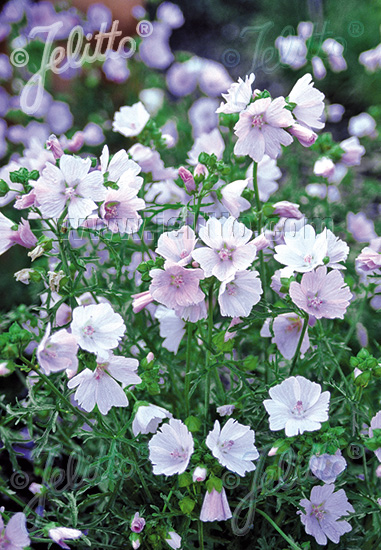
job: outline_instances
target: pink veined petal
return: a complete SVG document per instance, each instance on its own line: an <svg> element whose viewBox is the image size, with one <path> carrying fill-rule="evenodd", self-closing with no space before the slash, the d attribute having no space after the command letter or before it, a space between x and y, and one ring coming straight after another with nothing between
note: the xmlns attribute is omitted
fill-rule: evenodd
<svg viewBox="0 0 381 550"><path fill-rule="evenodd" d="M95 201L103 201L107 193L107 189L103 186L103 176L99 170L96 170L86 175L82 180L81 180L76 189L77 193L86 198L90 198Z"/></svg>
<svg viewBox="0 0 381 550"><path fill-rule="evenodd" d="M91 166L91 161L89 158L85 159L82 159L74 157L73 156L64 154L60 159L60 169L67 183L72 186L81 181L88 173Z"/></svg>
<svg viewBox="0 0 381 550"><path fill-rule="evenodd" d="M72 227L77 229L83 222L93 211L97 209L97 206L92 199L88 198L83 198L75 197L70 200L68 208L68 218Z"/></svg>
<svg viewBox="0 0 381 550"><path fill-rule="evenodd" d="M219 257L213 249L206 247L202 247L194 250L192 254L193 259L197 261L205 272L205 277L209 277L212 275L214 266L220 261Z"/></svg>

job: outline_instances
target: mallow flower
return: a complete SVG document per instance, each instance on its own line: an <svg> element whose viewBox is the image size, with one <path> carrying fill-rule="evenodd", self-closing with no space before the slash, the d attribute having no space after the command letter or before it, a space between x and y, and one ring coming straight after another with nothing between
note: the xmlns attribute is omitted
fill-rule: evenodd
<svg viewBox="0 0 381 550"><path fill-rule="evenodd" d="M151 439L148 445L149 449L149 459L153 465L153 473L156 475L162 474L168 476L183 473L187 467L194 449L194 443L192 435L184 423L180 420L171 418L168 423L163 425Z"/></svg>
<svg viewBox="0 0 381 550"><path fill-rule="evenodd" d="M75 336L64 329L60 330L50 335L51 327L49 322L45 334L37 348L37 359L40 365L46 374L50 374L52 372L58 372L67 369L76 372L78 365L78 361L77 357L78 345Z"/></svg>
<svg viewBox="0 0 381 550"><path fill-rule="evenodd" d="M71 528L61 527L57 527L49 529L49 537L57 544L62 548L66 550L70 550L70 547L63 541L68 540L74 540L79 538L84 534L80 530Z"/></svg>
<svg viewBox="0 0 381 550"><path fill-rule="evenodd" d="M218 300L220 307L221 315L231 317L247 317L250 313L254 305L259 302L262 292L262 285L257 271L243 271L238 271L220 284Z"/></svg>
<svg viewBox="0 0 381 550"><path fill-rule="evenodd" d="M155 433L160 423L166 418L172 418L172 413L171 413L162 407L152 404L145 405L140 405L137 410L132 424L132 430L135 437L140 433L142 434Z"/></svg>
<svg viewBox="0 0 381 550"><path fill-rule="evenodd" d="M276 245L274 258L279 262L289 267L292 271L303 272L311 271L319 265L323 265L323 261L327 254L327 237L325 231L317 236L314 229L311 225L306 225L295 232L286 232L284 236L285 244Z"/></svg>
<svg viewBox="0 0 381 550"><path fill-rule="evenodd" d="M138 136L145 127L150 117L142 102L138 102L131 106L123 106L114 114L113 127L113 131L128 137Z"/></svg>
<svg viewBox="0 0 381 550"><path fill-rule="evenodd" d="M259 458L259 454L254 444L255 434L253 430L248 426L242 425L235 420L230 418L221 429L219 421L216 420L212 431L210 431L206 439L206 445L211 450L213 455L219 462L223 466L243 477L246 472L256 470L253 461Z"/></svg>
<svg viewBox="0 0 381 550"><path fill-rule="evenodd" d="M334 483L339 475L346 469L347 465L345 458L342 455L340 450L336 450L336 454L332 455L325 453L321 455L313 455L309 462L310 469L316 477L325 483Z"/></svg>
<svg viewBox="0 0 381 550"><path fill-rule="evenodd" d="M211 492L207 491L205 495L200 515L200 520L203 522L224 521L230 519L232 515L224 487L223 486L219 493L215 488L212 488Z"/></svg>
<svg viewBox="0 0 381 550"><path fill-rule="evenodd" d="M301 376L293 376L288 378L281 383L273 387L269 390L270 398L263 402L265 408L269 415L270 431L276 431L285 429L285 434L289 437L304 433L306 431L315 431L321 429L321 423L328 420L328 412L330 396L330 392L326 391L321 394L321 386Z"/></svg>
<svg viewBox="0 0 381 550"><path fill-rule="evenodd" d="M6 550L21 550L29 546L31 542L26 527L26 517L24 513L18 512L11 517L6 527L4 527L4 522L0 512L0 548Z"/></svg>

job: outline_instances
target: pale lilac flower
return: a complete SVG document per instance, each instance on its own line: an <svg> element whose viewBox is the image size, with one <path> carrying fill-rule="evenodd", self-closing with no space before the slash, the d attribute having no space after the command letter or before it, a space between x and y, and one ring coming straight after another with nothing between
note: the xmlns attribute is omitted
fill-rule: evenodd
<svg viewBox="0 0 381 550"><path fill-rule="evenodd" d="M26 517L24 513L18 512L12 516L4 530L4 522L0 513L0 548L7 550L21 550L29 546L31 542L26 527Z"/></svg>
<svg viewBox="0 0 381 550"><path fill-rule="evenodd" d="M324 127L324 122L321 121L324 109L324 94L315 88L313 83L311 74L308 73L298 80L292 89L288 97L289 101L296 104L296 106L292 112L299 123L313 129L320 129Z"/></svg>
<svg viewBox="0 0 381 550"><path fill-rule="evenodd" d="M250 313L253 306L259 302L262 292L262 285L257 271L238 271L222 282L219 290L218 301L220 308L221 315L231 317L247 317Z"/></svg>
<svg viewBox="0 0 381 550"><path fill-rule="evenodd" d="M369 430L369 437L373 438L373 430L376 429L381 429L381 411L379 411L371 420L371 422ZM374 451L376 456L381 463L381 446L380 448L375 451Z"/></svg>
<svg viewBox="0 0 381 550"><path fill-rule="evenodd" d="M61 158L64 153L64 151L60 142L56 136L55 134L51 134L46 142L47 149L51 151L53 154L55 159L57 159Z"/></svg>
<svg viewBox="0 0 381 550"><path fill-rule="evenodd" d="M358 137L353 136L345 140L340 143L340 147L344 150L344 154L341 158L341 162L342 162L348 166L355 166L361 164L361 157L366 153L365 147L360 144Z"/></svg>
<svg viewBox="0 0 381 550"><path fill-rule="evenodd" d="M160 305L155 312L155 318L159 319L160 329L160 335L164 340L161 346L177 355L177 353L180 343L186 331L184 321L172 310Z"/></svg>
<svg viewBox="0 0 381 550"><path fill-rule="evenodd" d="M312 67L314 76L319 80L320 80L326 77L327 72L323 62L320 57L317 56L313 56L311 60Z"/></svg>
<svg viewBox="0 0 381 550"><path fill-rule="evenodd" d="M348 131L350 135L355 136L359 138L367 136L375 137L376 133L376 122L372 116L365 112L351 118L348 125Z"/></svg>
<svg viewBox="0 0 381 550"><path fill-rule="evenodd" d="M296 351L303 325L302 319L297 315L293 313L279 314L274 320L273 325L274 336L271 341L276 344L279 351L285 359L292 359L294 356ZM300 352L303 356L310 347L308 332L306 331L301 346Z"/></svg>
<svg viewBox="0 0 381 550"><path fill-rule="evenodd" d="M316 269L315 271L304 274L300 284L294 281L290 285L290 295L293 301L297 306L318 319L323 318L339 318L343 319L352 297L349 287L345 284L343 276L336 270L330 271L327 275L327 268L324 266Z"/></svg>
<svg viewBox="0 0 381 550"><path fill-rule="evenodd" d="M123 106L114 114L113 127L113 131L121 134L127 137L131 137L136 136L141 133L141 132L146 125L150 117L150 116L141 101L131 106Z"/></svg>
<svg viewBox="0 0 381 550"><path fill-rule="evenodd" d="M289 35L287 36L279 36L275 41L275 45L279 52L280 62L285 65L288 65L294 69L298 69L305 65L307 61L306 54L307 56L307 49L305 39L300 36Z"/></svg>
<svg viewBox="0 0 381 550"><path fill-rule="evenodd" d="M343 71L347 69L347 65L345 60L343 56L344 46L333 38L329 38L324 41L322 45L322 49L327 55L329 64L334 72L339 72Z"/></svg>
<svg viewBox="0 0 381 550"><path fill-rule="evenodd" d="M314 131L307 127L296 122L293 126L288 129L288 131L292 136L296 137L301 145L305 147L309 147L314 144L318 136Z"/></svg>
<svg viewBox="0 0 381 550"><path fill-rule="evenodd" d="M114 311L109 303L100 303L98 304L78 307L73 310L73 319L71 325L71 330L81 348L104 357L108 357L108 351L118 346L120 341L124 334L126 329L122 317Z"/></svg>
<svg viewBox="0 0 381 550"><path fill-rule="evenodd" d="M315 476L326 484L334 483L339 475L346 469L347 465L346 461L338 449L334 455L325 454L312 456L309 462L310 469Z"/></svg>
<svg viewBox="0 0 381 550"><path fill-rule="evenodd" d="M373 239L377 239L377 234L376 234L373 221L367 218L367 216L362 212L355 214L351 212L348 212L347 217L347 229L352 235L354 239L358 242L369 242Z"/></svg>
<svg viewBox="0 0 381 550"><path fill-rule="evenodd" d="M327 251L326 255L329 259L329 261L326 265L329 267L336 269L346 269L339 262L345 261L349 253L349 246L343 241L334 235L330 229L326 230L327 244Z"/></svg>
<svg viewBox="0 0 381 550"><path fill-rule="evenodd" d="M208 315L206 305L205 299L195 304L188 306L178 307L175 309L176 315L184 321L189 321L187 322L195 323L202 319L206 319Z"/></svg>
<svg viewBox="0 0 381 550"><path fill-rule="evenodd" d="M77 371L78 365L77 353L78 349L78 345L75 336L64 329L62 329L50 335L51 326L49 322L45 334L37 348L37 359L41 367L46 374L57 372L64 370Z"/></svg>
<svg viewBox="0 0 381 550"><path fill-rule="evenodd" d="M211 492L207 491L205 495L200 515L200 519L202 522L225 521L231 518L232 514L229 505L224 487L223 486L220 493L214 487Z"/></svg>
<svg viewBox="0 0 381 550"><path fill-rule="evenodd" d="M356 267L361 270L366 272L377 271L381 269L381 253L374 250L370 247L365 247L356 259Z"/></svg>
<svg viewBox="0 0 381 550"><path fill-rule="evenodd" d="M182 166L181 165L178 172L179 176L183 181L185 185L187 193L189 194L194 192L196 190L196 186L195 181L193 175L189 170Z"/></svg>
<svg viewBox="0 0 381 550"><path fill-rule="evenodd" d="M33 185L37 202L43 218L59 218L67 205L68 209L68 218L72 227L76 228L98 207L94 201L102 201L105 197L106 193L101 172L97 170L90 172L91 164L90 158L83 159L64 154L60 159L60 168L48 162L39 179Z"/></svg>
<svg viewBox="0 0 381 550"><path fill-rule="evenodd" d="M272 159L267 155L264 155L262 160L258 163L257 172L257 178L259 197L262 202L266 202L273 193L278 190L279 186L276 180L277 180L281 177L282 173L277 165L276 160ZM249 180L248 188L253 189L253 162L249 167L246 173L246 176Z"/></svg>
<svg viewBox="0 0 381 550"><path fill-rule="evenodd" d="M317 176L322 176L327 178L333 175L335 168L335 166L333 162L330 158L326 157L320 157L315 163L313 169L314 174Z"/></svg>
<svg viewBox="0 0 381 550"><path fill-rule="evenodd" d="M221 103L220 107L216 111L216 113L223 113L228 114L240 112L246 108L252 98L252 85L255 79L255 75L252 73L248 77L247 74L244 81L239 77L237 82L233 83L228 90L226 94L224 92L222 96L227 103Z"/></svg>
<svg viewBox="0 0 381 550"><path fill-rule="evenodd" d="M177 419L171 418L168 424L164 424L151 439L148 445L149 449L149 458L153 466L153 473L156 475L162 474L168 476L183 473L187 467L194 449L194 444L192 435L182 421Z"/></svg>
<svg viewBox="0 0 381 550"><path fill-rule="evenodd" d="M369 72L373 72L377 70L381 65L381 43L376 48L365 51L361 53L359 57L359 61Z"/></svg>
<svg viewBox="0 0 381 550"><path fill-rule="evenodd" d="M153 298L158 302L171 309L184 306L189 306L198 303L204 299L204 294L199 286L200 280L204 279L204 272L200 269L186 269L178 264L166 263L163 269L151 269L150 274L152 281L149 290Z"/></svg>
<svg viewBox="0 0 381 550"><path fill-rule="evenodd" d="M103 175L107 174L107 181L119 182L119 178L127 172L129 176L129 184L139 189L143 183L143 179L138 175L142 168L134 161L130 159L126 151L123 149L114 154L110 162L110 156L108 146L106 145L102 148L102 153L100 157L100 168ZM126 179L127 175L125 175L123 183L127 183ZM131 183L135 180L134 184Z"/></svg>
<svg viewBox="0 0 381 550"><path fill-rule="evenodd" d="M131 234L137 232L141 223L141 217L138 211L145 208L145 201L137 196L139 189L122 183L123 175L119 180L119 189L108 189L103 203L100 208L100 216L110 231L114 233L118 232L122 235L126 233Z"/></svg>
<svg viewBox="0 0 381 550"><path fill-rule="evenodd" d="M337 123L341 121L344 113L345 112L345 108L343 105L334 103L334 104L327 105L327 118L329 122Z"/></svg>
<svg viewBox="0 0 381 550"><path fill-rule="evenodd" d="M132 305L134 314L138 313L147 306L154 301L154 299L151 295L149 291L144 291L144 292L132 295L133 301Z"/></svg>
<svg viewBox="0 0 381 550"><path fill-rule="evenodd" d="M251 206L250 202L246 199L242 197L242 193L249 183L249 178L244 180L237 180L222 187L220 191L221 191L221 202L229 212L234 218L239 218L240 213L250 208Z"/></svg>
<svg viewBox="0 0 381 550"><path fill-rule="evenodd" d="M169 537L165 539L165 540L170 547L175 550L181 548L181 538L177 533L173 531L169 531L167 536Z"/></svg>
<svg viewBox="0 0 381 550"><path fill-rule="evenodd" d="M138 550L139 547L140 549L141 543L139 537L138 538L136 534L135 536L136 538L132 539L132 546L133 550ZM139 6L134 6L137 7L141 7ZM131 535L133 536L135 535Z"/></svg>
<svg viewBox="0 0 381 550"><path fill-rule="evenodd" d="M300 205L286 201L280 201L271 205L274 209L274 215L282 217L299 219L303 218L303 214L299 211Z"/></svg>
<svg viewBox="0 0 381 550"><path fill-rule="evenodd" d="M37 239L31 230L29 224L29 222L22 219L18 227L17 224L0 213L0 255L4 253L14 245L18 244L27 248L31 248L37 244Z"/></svg>
<svg viewBox="0 0 381 550"><path fill-rule="evenodd" d="M284 429L287 437L295 436L306 431L315 431L321 429L321 423L328 420L328 411L330 396L328 391L321 393L321 386L301 376L291 377L288 378L281 383L269 390L270 398L262 403L270 416L269 421L271 431L276 431Z"/></svg>
<svg viewBox="0 0 381 550"><path fill-rule="evenodd" d="M254 260L256 256L256 247L249 241L253 233L239 222L232 217L227 219L223 218L219 220L215 218L209 218L205 226L200 228L199 235L207 247L203 247L195 249L192 254L194 259L198 262L205 273L205 277L209 277L213 275L221 281L223 281L235 274L239 270L245 270Z"/></svg>
<svg viewBox="0 0 381 550"><path fill-rule="evenodd" d="M218 128L216 128L208 133L204 133L197 137L191 149L188 153L188 164L195 166L198 164L198 158L200 153L204 152L210 155L215 154L218 160L220 160L225 149L225 143L220 132Z"/></svg>
<svg viewBox="0 0 381 550"><path fill-rule="evenodd" d="M136 512L132 521L131 520L130 528L134 533L138 533L142 532L145 526L146 522L144 518L139 516L139 512Z"/></svg>
<svg viewBox="0 0 381 550"><path fill-rule="evenodd" d="M323 260L327 254L327 237L325 231L316 236L314 228L310 225L306 225L295 232L286 232L284 238L285 244L275 246L275 253L274 257L278 262L290 267L291 271L304 272L312 271L316 267L323 264Z"/></svg>
<svg viewBox="0 0 381 550"><path fill-rule="evenodd" d="M210 431L206 439L206 444L220 464L229 470L236 473L241 476L244 476L246 472L253 471L256 467L252 461L259 458L259 454L254 444L255 434L253 430L248 426L242 425L235 420L230 418L221 429L219 421L216 420L212 431Z"/></svg>
<svg viewBox="0 0 381 550"><path fill-rule="evenodd" d="M376 469L376 476L379 478L381 478L381 463ZM381 507L381 499L378 499L378 502Z"/></svg>
<svg viewBox="0 0 381 550"><path fill-rule="evenodd" d="M204 467L197 466L194 471L192 475L193 482L201 482L205 480L207 475L207 469Z"/></svg>
<svg viewBox="0 0 381 550"><path fill-rule="evenodd" d="M162 233L159 238L157 247L155 252L163 257L171 263L171 262L181 266L184 266L191 262L194 248L197 241L195 234L192 228L186 225L176 231L166 232Z"/></svg>
<svg viewBox="0 0 381 550"><path fill-rule="evenodd" d="M69 380L68 385L69 388L77 387L74 398L83 409L90 413L97 404L101 414L106 415L113 406L118 407L124 407L128 406L128 400L125 393L117 381L121 382L125 385L141 384L141 379L136 373L138 366L138 360L110 354L108 358L102 359L98 357L95 372L87 368Z"/></svg>
<svg viewBox="0 0 381 550"><path fill-rule="evenodd" d="M139 97L143 103L147 110L151 116L155 116L159 111L163 105L165 94L163 89L157 88L147 88L140 91Z"/></svg>
<svg viewBox="0 0 381 550"><path fill-rule="evenodd" d="M135 437L139 434L143 434L154 433L156 432L160 423L166 418L172 418L172 413L161 407L153 404L139 406L134 418L132 425L132 430Z"/></svg>
<svg viewBox="0 0 381 550"><path fill-rule="evenodd" d="M33 494L35 495L38 494L42 494L44 487L43 485L35 482L33 482L29 487L29 491Z"/></svg>
<svg viewBox="0 0 381 550"><path fill-rule="evenodd" d="M221 416L229 416L233 413L235 409L235 405L234 404L230 404L228 405L224 405L216 408L218 414Z"/></svg>
<svg viewBox="0 0 381 550"><path fill-rule="evenodd" d="M71 528L59 527L49 529L49 537L57 544L62 548L66 550L70 550L70 547L63 541L68 540L74 540L79 538L84 534L80 530Z"/></svg>
<svg viewBox="0 0 381 550"><path fill-rule="evenodd" d="M314 536L318 544L323 545L327 545L327 538L338 545L341 536L352 529L350 525L347 521L338 521L340 517L356 512L349 502L343 488L334 493L335 487L333 484L324 484L326 485L313 487L310 496L310 500L304 499L300 500L300 505L305 509L305 513L298 511L297 513L301 515L301 520L305 528L307 534Z"/></svg>
<svg viewBox="0 0 381 550"><path fill-rule="evenodd" d="M259 99L250 104L247 109L241 112L239 120L234 127L235 133L238 138L234 148L234 153L238 156L243 156L248 155L256 162L261 161L265 153L274 159L278 157L281 152L281 145L290 145L294 139L283 128L293 126L294 120L289 110L285 109L286 103L283 97L279 97L274 100L270 98L265 98Z"/></svg>

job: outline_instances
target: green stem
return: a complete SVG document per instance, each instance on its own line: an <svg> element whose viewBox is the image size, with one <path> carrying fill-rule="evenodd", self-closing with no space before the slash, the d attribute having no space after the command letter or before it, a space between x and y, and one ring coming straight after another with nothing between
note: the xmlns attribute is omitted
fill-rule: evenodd
<svg viewBox="0 0 381 550"><path fill-rule="evenodd" d="M299 357L301 348L303 341L308 325L308 317L305 317L302 329L298 343L295 354L293 358L293 359L289 374L291 375L295 367Z"/></svg>
<svg viewBox="0 0 381 550"><path fill-rule="evenodd" d="M253 184L256 207L258 218L257 228L258 232L258 236L260 236L262 229L262 209L260 200L259 196L258 181L257 175L258 169L258 164L254 160L253 167ZM266 301L266 292L267 288L266 281L266 267L264 261L263 249L258 252L260 263L261 278L264 296Z"/></svg>
<svg viewBox="0 0 381 550"><path fill-rule="evenodd" d="M300 550L300 547L293 542L282 530L266 513L261 510L257 509L256 508L256 512L257 512L265 518L287 542L293 550Z"/></svg>
<svg viewBox="0 0 381 550"><path fill-rule="evenodd" d="M204 543L203 528L203 524L199 519L198 521L198 528L199 542L199 546L200 550L204 550Z"/></svg>
<svg viewBox="0 0 381 550"><path fill-rule="evenodd" d="M192 330L193 328L191 323L187 323L187 334L186 357L186 364L185 385L184 389L185 395L186 413L186 417L188 417L190 413L190 395L189 397L190 389L190 369L191 357L192 335Z"/></svg>
<svg viewBox="0 0 381 550"><path fill-rule="evenodd" d="M205 434L207 430L208 420L208 416L210 397L210 387L211 383L210 376L210 350L212 343L213 321L213 282L212 282L209 289L208 302L208 338L207 336L208 348L206 354L206 366L205 391L205 399L204 403L205 409Z"/></svg>

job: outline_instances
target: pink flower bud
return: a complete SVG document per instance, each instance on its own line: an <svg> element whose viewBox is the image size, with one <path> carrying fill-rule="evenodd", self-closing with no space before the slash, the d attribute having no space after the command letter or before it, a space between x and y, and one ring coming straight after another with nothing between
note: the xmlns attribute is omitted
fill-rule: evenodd
<svg viewBox="0 0 381 550"><path fill-rule="evenodd" d="M381 464L377 467L376 472L376 476L379 478L381 478Z"/></svg>
<svg viewBox="0 0 381 550"><path fill-rule="evenodd" d="M131 530L135 533L141 533L144 528L146 523L144 518L140 516L138 512L136 512L132 521L130 525Z"/></svg>
<svg viewBox="0 0 381 550"><path fill-rule="evenodd" d="M83 132L79 131L77 132L76 132L72 138L68 143L66 149L70 152L75 152L79 151L82 147L84 143L85 139L85 136Z"/></svg>
<svg viewBox="0 0 381 550"><path fill-rule="evenodd" d="M43 485L42 485L38 483L33 482L29 487L29 491L33 493L34 495L39 494L41 494L42 488L43 490Z"/></svg>
<svg viewBox="0 0 381 550"><path fill-rule="evenodd" d="M145 291L145 292L140 293L133 295L132 294L133 302L133 311L135 314L138 313L152 302L154 301L154 300L149 291Z"/></svg>
<svg viewBox="0 0 381 550"><path fill-rule="evenodd" d="M147 361L147 363L152 363L150 362L154 361L154 354L151 352L150 351L147 355L146 359Z"/></svg>
<svg viewBox="0 0 381 550"><path fill-rule="evenodd" d="M206 176L208 175L208 171L205 165L198 163L195 168L194 171L194 175L197 176Z"/></svg>
<svg viewBox="0 0 381 550"><path fill-rule="evenodd" d="M281 201L272 205L274 208L274 214L282 217L299 219L303 218L303 214L299 210L300 206L294 203L287 201Z"/></svg>
<svg viewBox="0 0 381 550"><path fill-rule="evenodd" d="M186 189L188 193L192 193L196 190L196 186L193 175L192 174L189 170L182 166L182 167L179 168L178 173L185 185Z"/></svg>
<svg viewBox="0 0 381 550"><path fill-rule="evenodd" d="M192 261L192 264L191 264L193 268L199 268L200 266L200 264L198 262L194 261Z"/></svg>
<svg viewBox="0 0 381 550"><path fill-rule="evenodd" d="M324 65L323 62L320 57L316 56L312 58L312 65L313 71L315 78L319 80L323 79L326 75L326 70Z"/></svg>
<svg viewBox="0 0 381 550"><path fill-rule="evenodd" d="M205 467L201 467L199 466L195 468L192 478L193 478L193 482L201 482L205 480L207 475L207 470Z"/></svg>
<svg viewBox="0 0 381 550"><path fill-rule="evenodd" d="M313 170L315 175L319 176L328 177L332 176L334 172L335 168L335 166L333 162L330 158L326 157L322 157L316 161Z"/></svg>
<svg viewBox="0 0 381 550"><path fill-rule="evenodd" d="M289 133L297 138L301 145L305 147L309 147L314 144L317 138L317 134L310 129L300 124L296 123L292 127L288 129Z"/></svg>
<svg viewBox="0 0 381 550"><path fill-rule="evenodd" d="M47 149L51 150L55 159L59 159L64 153L64 151L61 144L58 139L54 134L51 134L46 142Z"/></svg>
<svg viewBox="0 0 381 550"><path fill-rule="evenodd" d="M268 453L268 456L275 456L278 450L278 447L272 447Z"/></svg>
<svg viewBox="0 0 381 550"><path fill-rule="evenodd" d="M262 233L253 239L252 244L254 244L257 250L257 252L264 249L270 244L268 240L263 233Z"/></svg>

